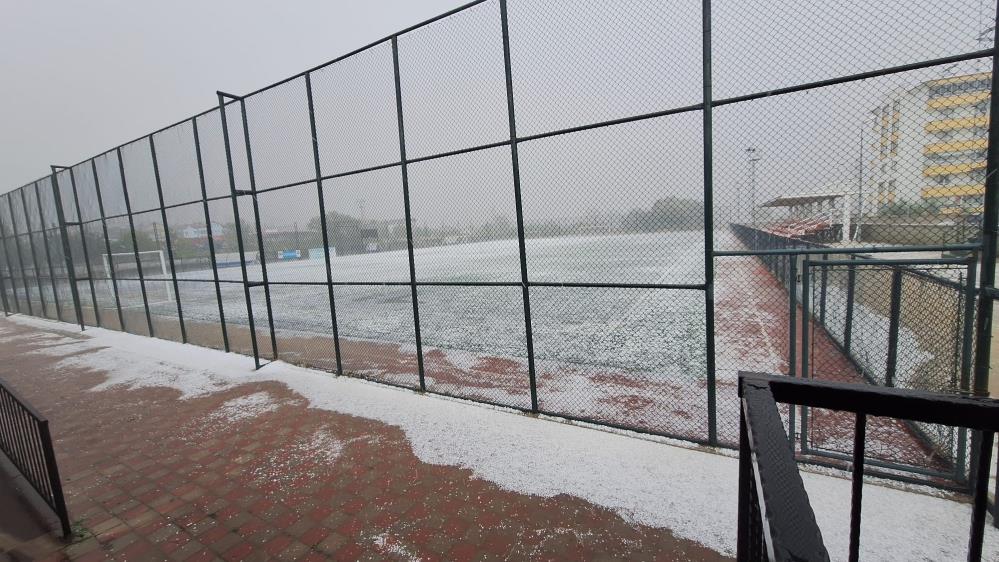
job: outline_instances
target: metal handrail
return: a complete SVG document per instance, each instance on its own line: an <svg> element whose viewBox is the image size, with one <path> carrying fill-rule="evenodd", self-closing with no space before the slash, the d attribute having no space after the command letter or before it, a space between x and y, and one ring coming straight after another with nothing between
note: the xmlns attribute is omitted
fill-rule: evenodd
<svg viewBox="0 0 999 562"><path fill-rule="evenodd" d="M739 372L739 394L741 399L740 442L739 527L738 560L824 560L828 558L777 409L776 403L852 412L856 415L852 472L853 477L849 559L859 560L859 550L866 422L869 415L962 427L981 432L980 449L973 477L973 506L967 560L981 561L987 508L987 494L993 437L999 429L999 400L981 397L944 395L920 391L798 379L755 373Z"/></svg>
<svg viewBox="0 0 999 562"><path fill-rule="evenodd" d="M40 497L58 516L64 538L71 535L70 521L55 456L48 420L5 382L0 379L0 449Z"/></svg>

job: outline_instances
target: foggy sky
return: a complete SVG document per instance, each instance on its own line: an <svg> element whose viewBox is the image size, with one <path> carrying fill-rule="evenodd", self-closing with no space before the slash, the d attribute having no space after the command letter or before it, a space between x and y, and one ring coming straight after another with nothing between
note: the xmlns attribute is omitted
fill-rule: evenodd
<svg viewBox="0 0 999 562"><path fill-rule="evenodd" d="M71 164L216 105L215 90L245 93L301 71L464 3L460 0L295 1L279 2L234 0L147 2L108 0L53 2L26 2L3 0L0 21L0 124L0 192L6 192L49 173L49 164Z"/></svg>
<svg viewBox="0 0 999 562"><path fill-rule="evenodd" d="M0 192L45 174L49 163L72 163L212 106L216 88L240 94L293 74L455 6L460 2L384 2L323 4L164 3L160 4L102 3L53 8L33 4L12 4L0 26L5 86L0 92L4 149L0 155ZM577 2L574 6L540 0L510 0L510 32L518 131L521 136L698 103L701 99L701 15L698 1ZM713 10L713 87L717 99L980 49L976 33L994 17L994 5L978 0L915 0L816 2L785 0L716 0ZM942 76L947 69L934 68L716 108L714 114L715 213L724 220L746 205L746 146L759 149L755 202L788 193L816 192L829 183L855 180L862 155L861 127L888 92ZM558 221L648 207L665 195L701 199L703 185L701 113L692 112L520 144L525 219ZM398 39L408 156L417 157L509 138L498 3L488 2ZM324 174L398 161L398 139L390 49L384 44L313 75L316 117ZM482 223L496 216L514 218L509 148L501 148L409 166L413 220L430 225ZM246 99L257 184L260 188L308 179L314 175L302 79ZM401 219L403 210L397 169L325 181L328 208L373 219ZM297 188L260 196L264 228L304 224L317 214L315 189ZM207 124L201 132L209 184L227 190L219 144ZM190 152L178 136L176 162L187 162L187 179L175 178L178 187L191 183ZM233 139L237 181L247 187L239 137ZM141 149L126 166L141 178ZM135 180L152 194L151 178Z"/></svg>

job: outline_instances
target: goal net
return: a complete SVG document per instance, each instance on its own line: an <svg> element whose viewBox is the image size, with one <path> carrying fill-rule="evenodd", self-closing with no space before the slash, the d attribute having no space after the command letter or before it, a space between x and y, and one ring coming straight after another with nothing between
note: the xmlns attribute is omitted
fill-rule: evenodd
<svg viewBox="0 0 999 562"><path fill-rule="evenodd" d="M160 250L138 252L138 262L135 253L129 252L102 254L102 261L105 277L109 280L113 275L117 282L120 296L125 296L125 301L141 302L142 281L144 281L147 298L150 304L173 303L175 298L171 277L164 251Z"/></svg>

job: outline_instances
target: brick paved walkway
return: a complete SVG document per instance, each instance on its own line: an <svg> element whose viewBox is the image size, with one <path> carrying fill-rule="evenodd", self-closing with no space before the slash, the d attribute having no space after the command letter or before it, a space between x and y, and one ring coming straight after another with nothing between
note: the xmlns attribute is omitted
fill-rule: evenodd
<svg viewBox="0 0 999 562"><path fill-rule="evenodd" d="M202 397L179 400L176 390L158 388L87 391L105 378L101 372L55 370L53 364L75 350L50 348L43 354L26 354L46 344L30 337L37 330L0 320L0 327L16 336L0 346L0 374L51 420L71 516L79 535L68 547L46 536L25 543L0 535L0 551L15 560L44 554L51 559L105 560L250 560L275 559L454 560L599 559L719 560L722 556L693 542L678 539L668 531L629 523L610 510L567 496L539 498L506 491L489 482L472 477L471 470L421 463L400 429L368 419L308 408L304 399L277 382L251 383Z"/></svg>

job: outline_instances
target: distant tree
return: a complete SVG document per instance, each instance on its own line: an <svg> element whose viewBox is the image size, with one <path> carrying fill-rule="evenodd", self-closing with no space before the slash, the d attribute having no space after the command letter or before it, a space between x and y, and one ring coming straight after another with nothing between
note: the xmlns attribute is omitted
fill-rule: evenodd
<svg viewBox="0 0 999 562"><path fill-rule="evenodd" d="M878 214L884 216L915 216L925 214L933 214L939 211L939 206L929 201L923 200L919 201L896 201L883 206L878 210Z"/></svg>
<svg viewBox="0 0 999 562"><path fill-rule="evenodd" d="M629 212L623 220L623 228L628 231L649 232L668 230L687 230L703 228L704 207L702 201L669 196L664 198L657 200L649 210L635 209Z"/></svg>
<svg viewBox="0 0 999 562"><path fill-rule="evenodd" d="M134 251L132 234L130 230L122 231L121 236L116 240L111 240L110 245L113 253L121 253ZM150 233L143 231L136 231L134 238L138 251L151 251L160 249L152 237Z"/></svg>

